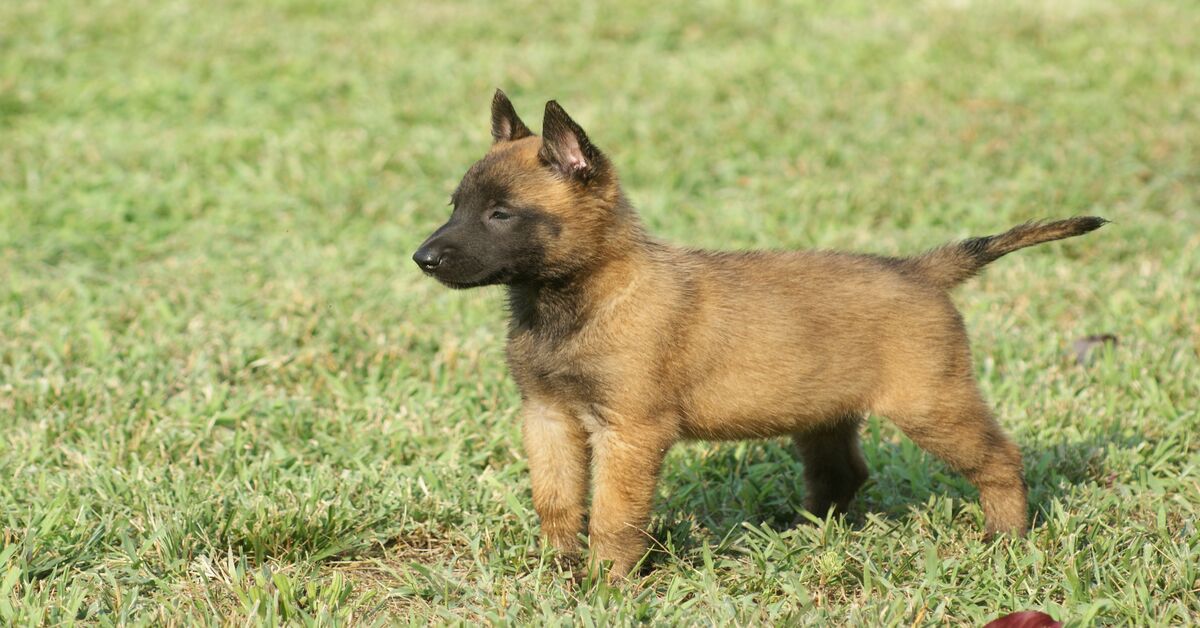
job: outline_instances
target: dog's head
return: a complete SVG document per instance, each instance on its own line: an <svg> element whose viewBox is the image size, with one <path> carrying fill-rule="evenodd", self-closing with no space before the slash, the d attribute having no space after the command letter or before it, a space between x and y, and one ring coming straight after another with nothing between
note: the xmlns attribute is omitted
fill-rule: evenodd
<svg viewBox="0 0 1200 628"><path fill-rule="evenodd" d="M620 219L621 196L618 181L608 159L591 143L585 133L554 100L546 103L542 137L535 136L518 116L510 100L498 89L492 103L492 148L469 169L450 198L453 211L448 221L429 236L412 257L425 273L456 289L496 284L511 284L567 277L594 262L608 244L608 236Z"/></svg>

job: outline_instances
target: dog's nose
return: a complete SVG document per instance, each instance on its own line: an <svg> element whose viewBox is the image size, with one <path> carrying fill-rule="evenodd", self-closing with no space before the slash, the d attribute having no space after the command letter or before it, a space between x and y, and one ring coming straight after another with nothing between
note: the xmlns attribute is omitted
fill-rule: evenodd
<svg viewBox="0 0 1200 628"><path fill-rule="evenodd" d="M436 247L423 247L414 252L413 259L420 268L426 271L431 271L437 268L443 260L444 256L444 251Z"/></svg>

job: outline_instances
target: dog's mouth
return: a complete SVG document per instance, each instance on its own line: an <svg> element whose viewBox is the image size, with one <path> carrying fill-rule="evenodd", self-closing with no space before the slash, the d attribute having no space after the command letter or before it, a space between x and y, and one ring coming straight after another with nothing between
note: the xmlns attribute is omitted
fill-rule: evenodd
<svg viewBox="0 0 1200 628"><path fill-rule="evenodd" d="M499 270L485 275L479 278L463 281L448 279L437 275L436 270L432 271L424 271L426 275L431 276L444 285L453 289L467 289L505 283L510 277L510 272L506 267Z"/></svg>

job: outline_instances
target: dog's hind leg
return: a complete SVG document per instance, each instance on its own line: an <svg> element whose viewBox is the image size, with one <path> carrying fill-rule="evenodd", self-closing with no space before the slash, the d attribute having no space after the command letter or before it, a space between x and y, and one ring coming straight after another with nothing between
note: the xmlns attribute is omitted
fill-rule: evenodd
<svg viewBox="0 0 1200 628"><path fill-rule="evenodd" d="M849 415L831 424L793 434L796 449L803 464L806 484L806 508L815 515L823 518L832 509L835 514L844 514L857 491L867 480L869 473L859 445L858 428L863 418L859 415Z"/></svg>
<svg viewBox="0 0 1200 628"><path fill-rule="evenodd" d="M899 407L881 411L919 446L946 462L951 468L962 474L978 489L985 518L986 531L989 537L999 534L1024 534L1028 529L1026 485L1024 481L1021 454L1016 445L1003 433L973 382L966 377L952 384L944 384L941 390L925 390L934 399L927 403L914 403L912 407Z"/></svg>

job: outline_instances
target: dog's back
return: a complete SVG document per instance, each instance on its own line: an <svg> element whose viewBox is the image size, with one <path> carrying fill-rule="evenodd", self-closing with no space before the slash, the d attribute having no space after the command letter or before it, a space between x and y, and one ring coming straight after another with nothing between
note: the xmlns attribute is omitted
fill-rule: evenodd
<svg viewBox="0 0 1200 628"><path fill-rule="evenodd" d="M661 360L670 365L687 436L703 438L739 438L794 432L819 425L823 421L872 410L888 400L891 391L913 386L926 372L941 372L969 364L961 322L945 293L896 270L878 258L821 252L727 254L682 251L688 289L672 313L659 324L665 330L677 327L678 344L660 348L670 353Z"/></svg>

